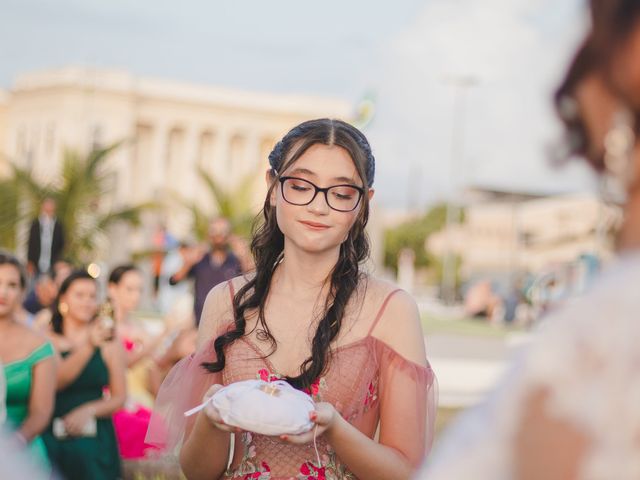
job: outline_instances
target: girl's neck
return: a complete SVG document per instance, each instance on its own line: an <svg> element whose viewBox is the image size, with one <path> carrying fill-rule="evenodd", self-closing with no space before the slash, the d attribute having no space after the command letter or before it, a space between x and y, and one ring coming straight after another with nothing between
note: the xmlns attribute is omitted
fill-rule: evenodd
<svg viewBox="0 0 640 480"><path fill-rule="evenodd" d="M16 321L15 313L13 312L12 312L4 316L0 316L0 331L1 331L8 328L12 326Z"/></svg>
<svg viewBox="0 0 640 480"><path fill-rule="evenodd" d="M283 261L277 270L277 282L283 290L288 292L293 295L300 294L306 294L317 295L323 288L339 258L339 247L333 250L320 253L311 254L300 250L296 248L289 248L285 245Z"/></svg>
<svg viewBox="0 0 640 480"><path fill-rule="evenodd" d="M80 320L70 316L65 316L63 322L63 333L65 337L73 338L84 332L88 326L87 322Z"/></svg>
<svg viewBox="0 0 640 480"><path fill-rule="evenodd" d="M128 323L129 317L129 312L122 308L117 306L118 305L113 305L113 320L118 324L123 324Z"/></svg>

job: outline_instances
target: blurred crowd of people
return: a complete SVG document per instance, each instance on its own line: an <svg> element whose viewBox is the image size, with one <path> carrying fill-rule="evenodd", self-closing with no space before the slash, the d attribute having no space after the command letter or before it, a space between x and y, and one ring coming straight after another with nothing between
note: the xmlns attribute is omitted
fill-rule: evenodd
<svg viewBox="0 0 640 480"><path fill-rule="evenodd" d="M152 448L144 442L155 396L165 376L174 364L195 350L197 326L206 295L215 285L243 272L241 260L233 252L230 245L231 228L228 219L216 218L210 224L208 246L174 242L155 249L159 267L153 270L153 278L144 278L143 269L133 264L113 266L107 278L95 278L85 269L64 258L64 230L55 215L55 199L47 198L43 200L41 213L31 224L26 265L10 252L0 252L0 424L15 444L25 446L28 460L47 478L50 474L69 479L114 479L122 477L122 459L131 460L153 457ZM156 304L155 318L145 320L136 314L147 287ZM106 283L106 292L102 295L100 286Z"/></svg>
<svg viewBox="0 0 640 480"><path fill-rule="evenodd" d="M552 310L560 306L568 300L584 293L600 271L602 261L593 254L583 254L571 262L554 264L536 274L524 272L506 278L502 277L494 278L486 276L470 281L464 290L464 316L485 319L495 325L514 325L530 327L542 319Z"/></svg>

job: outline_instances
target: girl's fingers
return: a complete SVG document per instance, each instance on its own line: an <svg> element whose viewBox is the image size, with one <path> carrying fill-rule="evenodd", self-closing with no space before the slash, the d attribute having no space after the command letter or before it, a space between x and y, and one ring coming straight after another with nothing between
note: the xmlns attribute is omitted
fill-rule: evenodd
<svg viewBox="0 0 640 480"><path fill-rule="evenodd" d="M322 403L317 403L315 411L310 412L309 419L318 425L328 425L333 419L334 414L334 410L326 405Z"/></svg>
<svg viewBox="0 0 640 480"><path fill-rule="evenodd" d="M204 412L205 414L215 427L221 430L233 433L237 433L241 432L241 429L226 424L220 415L217 409L210 404L205 407Z"/></svg>
<svg viewBox="0 0 640 480"><path fill-rule="evenodd" d="M205 394L202 400L206 400L213 396L216 392L222 388L223 386L219 384L215 384L210 387Z"/></svg>
<svg viewBox="0 0 640 480"><path fill-rule="evenodd" d="M313 442L313 433L308 432L303 434L293 435L282 435L278 438L283 442L296 445L303 445L308 444Z"/></svg>
<svg viewBox="0 0 640 480"><path fill-rule="evenodd" d="M208 418L212 421L218 424L224 424L224 422L217 409L211 405L210 404L206 406L204 410Z"/></svg>

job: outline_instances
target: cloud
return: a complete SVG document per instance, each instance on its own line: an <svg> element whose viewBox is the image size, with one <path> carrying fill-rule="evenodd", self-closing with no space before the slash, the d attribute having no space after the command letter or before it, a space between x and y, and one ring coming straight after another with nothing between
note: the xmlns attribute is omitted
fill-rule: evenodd
<svg viewBox="0 0 640 480"><path fill-rule="evenodd" d="M369 132L376 147L381 181L379 193L385 203L403 207L409 201L422 203L446 196L469 184L552 192L588 188L590 176L579 165L556 171L548 165L547 154L550 142L559 134L550 104L551 94L584 30L584 16L578 0L435 0L428 3L413 25L394 38L380 53L380 75L375 83L378 98L379 116ZM461 113L456 116L455 141L452 147L455 91L452 81L462 76L475 78L477 84L460 93ZM451 157L457 158L452 167Z"/></svg>

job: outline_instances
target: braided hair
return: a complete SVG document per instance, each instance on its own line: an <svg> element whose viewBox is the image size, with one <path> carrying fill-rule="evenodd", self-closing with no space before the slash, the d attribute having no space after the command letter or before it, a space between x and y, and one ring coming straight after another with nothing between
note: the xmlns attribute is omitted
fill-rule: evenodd
<svg viewBox="0 0 640 480"><path fill-rule="evenodd" d="M203 365L210 372L221 372L226 365L225 349L235 341L246 335L246 313L256 308L258 313L259 334L270 342L272 349L268 356L276 352L277 344L267 325L264 312L273 274L279 262L283 258L284 236L277 224L275 209L268 200L277 185L277 177L297 161L312 145L319 144L342 147L348 152L365 187L362 207L345 241L341 244L339 257L328 279L330 286L323 313L318 324L312 341L311 355L301 364L299 376L285 378L291 385L300 389L307 389L325 372L330 360L330 346L339 334L346 308L362 277L360 266L369 256L369 243L365 230L369 215L368 190L373 184L375 172L375 160L368 141L358 129L343 121L331 119L318 119L305 122L292 129L275 146L269 156L272 182L266 197L261 216L256 219L251 247L256 263L255 274L233 297L234 315L234 328L216 338L214 344L217 360Z"/></svg>

